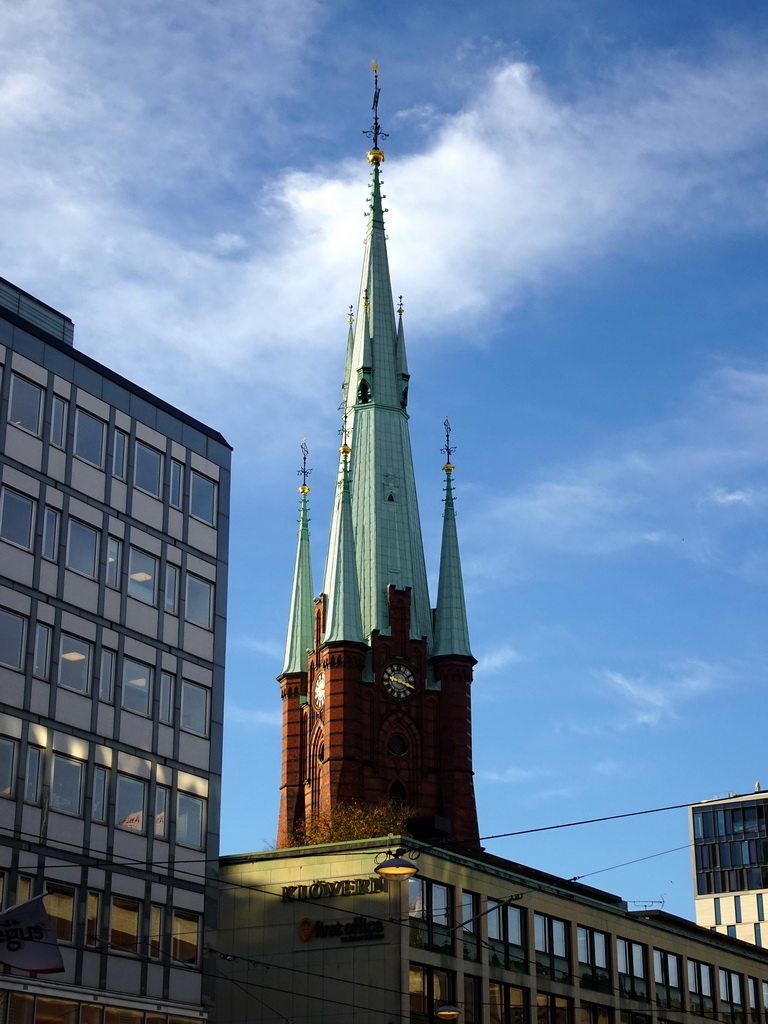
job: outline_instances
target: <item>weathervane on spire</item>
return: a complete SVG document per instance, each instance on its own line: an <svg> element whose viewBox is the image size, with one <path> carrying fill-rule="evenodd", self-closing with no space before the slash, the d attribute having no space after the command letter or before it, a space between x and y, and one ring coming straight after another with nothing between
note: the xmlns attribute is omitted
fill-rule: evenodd
<svg viewBox="0 0 768 1024"><path fill-rule="evenodd" d="M297 472L302 478L302 484L298 491L305 496L310 490L306 480L313 470L307 467L308 449L306 439L304 439L300 447L302 452L302 466Z"/></svg>
<svg viewBox="0 0 768 1024"><path fill-rule="evenodd" d="M451 473L455 467L451 463L451 454L456 451L456 446L450 446L450 442L451 426L447 415L443 424L445 431L446 442L444 447L440 451L446 455L446 463L443 468L444 472Z"/></svg>
<svg viewBox="0 0 768 1024"><path fill-rule="evenodd" d="M378 103L381 89L378 84L378 65L371 59L371 65L374 75L374 94L372 108L374 116L372 127L368 130L362 133L372 139L373 145L371 150L367 154L369 162L375 165L380 164L384 159L384 154L379 148L379 138L383 139L388 138L388 134L381 131L378 115Z"/></svg>
<svg viewBox="0 0 768 1024"><path fill-rule="evenodd" d="M337 410L342 412L342 427L338 430L342 440L342 444L339 450L340 454L346 458L351 453L351 449L348 444L348 409L346 399L343 399Z"/></svg>

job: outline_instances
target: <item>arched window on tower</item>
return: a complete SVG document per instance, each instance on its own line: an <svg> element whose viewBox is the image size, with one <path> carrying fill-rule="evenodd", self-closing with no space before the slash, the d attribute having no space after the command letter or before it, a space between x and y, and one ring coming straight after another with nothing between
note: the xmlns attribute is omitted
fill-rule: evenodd
<svg viewBox="0 0 768 1024"><path fill-rule="evenodd" d="M402 392L401 400L400 404L402 409L404 409L407 407L408 397L408 387L406 386Z"/></svg>
<svg viewBox="0 0 768 1024"><path fill-rule="evenodd" d="M398 779L391 785L389 793L390 799L395 804L405 805L407 801L407 794L404 786Z"/></svg>
<svg viewBox="0 0 768 1024"><path fill-rule="evenodd" d="M370 401L370 384L364 379L362 379L359 384L358 389L358 397L357 395L358 404L368 404Z"/></svg>

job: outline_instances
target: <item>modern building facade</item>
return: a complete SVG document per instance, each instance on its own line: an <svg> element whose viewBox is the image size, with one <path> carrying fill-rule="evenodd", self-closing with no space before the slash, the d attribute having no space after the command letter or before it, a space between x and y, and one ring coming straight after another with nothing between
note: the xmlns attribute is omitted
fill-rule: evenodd
<svg viewBox="0 0 768 1024"><path fill-rule="evenodd" d="M212 989L203 964L206 933L216 926L216 888L211 884L218 856L227 565L230 446L219 434L74 349L72 321L6 281L0 279L0 452L0 890L3 908L44 892L66 965L64 973L42 977L0 968L0 1021L22 1024L170 1024L206 1019Z"/></svg>
<svg viewBox="0 0 768 1024"><path fill-rule="evenodd" d="M478 840L472 768L470 690L474 660L470 647L455 519L449 427L446 423L443 533L436 608L430 606L408 423L409 381L402 306L393 304L382 204L377 85L374 100L373 148L368 152L371 174L367 235L356 316L350 316L342 391L342 438L329 546L321 595L314 602L307 522L308 486L301 487L300 529L286 652L280 680L283 711L282 781L278 844L290 846L307 822L344 806L394 803L411 809L414 834L448 837L464 843Z"/></svg>
<svg viewBox="0 0 768 1024"><path fill-rule="evenodd" d="M768 952L660 911L630 911L619 897L479 852L448 851L403 837L394 840L413 856L419 873L409 881L384 881L373 871L388 849L380 839L222 858L222 913L218 944L218 1015L223 1024L245 1021L309 1021L339 1024L431 1024L442 1005L455 1006L460 1024L676 1024L710 1020L731 1024L763 1024L768 1013Z"/></svg>
<svg viewBox="0 0 768 1024"><path fill-rule="evenodd" d="M755 793L701 802L690 807L690 826L696 921L700 925L761 946L768 943L768 927L765 914L768 903L768 794L761 793L758 786Z"/></svg>

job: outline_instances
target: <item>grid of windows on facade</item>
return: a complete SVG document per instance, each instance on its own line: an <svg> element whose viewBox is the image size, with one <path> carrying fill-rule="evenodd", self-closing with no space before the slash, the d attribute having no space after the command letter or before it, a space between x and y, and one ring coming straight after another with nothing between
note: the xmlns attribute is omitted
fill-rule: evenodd
<svg viewBox="0 0 768 1024"><path fill-rule="evenodd" d="M153 717L156 701L159 720L167 725L177 721L182 731L205 737L209 735L211 695L209 687L183 678L178 681L173 673L158 671L155 666L125 655L120 656L118 651L41 622L32 623L30 617L0 607L0 665L22 671L29 656L34 677L55 682L59 687L85 695L96 695L100 701L118 703L122 708L145 717ZM178 707L175 700L178 691Z"/></svg>
<svg viewBox="0 0 768 1024"><path fill-rule="evenodd" d="M768 802L764 798L720 806L712 805L700 810L695 808L692 813L698 895L721 892L734 892L768 887Z"/></svg>
<svg viewBox="0 0 768 1024"><path fill-rule="evenodd" d="M0 1024L200 1024L200 1019L171 1015L154 1011L148 1012L122 1007L90 1003L39 995L32 995L13 992L7 994L7 999L0 1001Z"/></svg>
<svg viewBox="0 0 768 1024"><path fill-rule="evenodd" d="M63 563L66 568L88 579L99 580L102 576L107 587L124 593L131 598L174 615L183 614L184 620L206 629L212 629L215 587L214 582L169 560L184 557L171 545L165 544L165 556L142 549L139 545L114 536L97 527L4 485L0 490L0 539L24 550L33 551L36 536L40 537L40 551L44 560Z"/></svg>
<svg viewBox="0 0 768 1024"><path fill-rule="evenodd" d="M0 735L0 798L14 799L18 794L26 804L41 805L45 796L48 810L81 818L87 809L92 821L143 835L152 834L156 839L171 840L179 845L202 850L206 837L207 799L197 793L139 778L84 760L29 744L25 747L16 739Z"/></svg>
<svg viewBox="0 0 768 1024"><path fill-rule="evenodd" d="M44 440L54 447L71 451L74 457L112 475L116 479L130 482L138 489L156 498L165 497L172 508L184 509L194 518L211 525L215 523L217 511L217 482L124 430L112 426L107 421L55 394L14 371L11 378L8 418L9 423L27 433Z"/></svg>

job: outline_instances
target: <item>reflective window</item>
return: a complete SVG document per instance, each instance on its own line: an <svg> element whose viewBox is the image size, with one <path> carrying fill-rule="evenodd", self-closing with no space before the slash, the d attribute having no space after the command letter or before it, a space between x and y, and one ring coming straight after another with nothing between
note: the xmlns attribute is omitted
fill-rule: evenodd
<svg viewBox="0 0 768 1024"><path fill-rule="evenodd" d="M577 935L579 970L582 985L595 990L607 992L611 992L611 979L608 960L608 935L604 932L578 925Z"/></svg>
<svg viewBox="0 0 768 1024"><path fill-rule="evenodd" d="M195 517L213 525L215 519L216 493L216 483L192 470L191 477L190 500L190 514Z"/></svg>
<svg viewBox="0 0 768 1024"><path fill-rule="evenodd" d="M71 942L73 938L73 931L75 900L75 889L47 881L46 885L47 893L44 899L44 905L56 937L60 941Z"/></svg>
<svg viewBox="0 0 768 1024"><path fill-rule="evenodd" d="M44 679L48 679L50 668L50 659L52 630L50 626L40 623L36 625L33 665L33 672L36 677Z"/></svg>
<svg viewBox="0 0 768 1024"><path fill-rule="evenodd" d="M182 683L181 720L181 729L201 735L207 735L208 731L209 701L209 691L204 687L185 680Z"/></svg>
<svg viewBox="0 0 768 1024"><path fill-rule="evenodd" d="M82 639L62 633L60 637L59 652L58 685L83 693L88 693L90 688L92 645Z"/></svg>
<svg viewBox="0 0 768 1024"><path fill-rule="evenodd" d="M30 498L3 487L0 496L0 538L27 550L31 549L34 522L35 502Z"/></svg>
<svg viewBox="0 0 768 1024"><path fill-rule="evenodd" d="M53 809L77 815L81 813L82 801L83 763L60 754L54 754L51 790L51 805Z"/></svg>
<svg viewBox="0 0 768 1024"><path fill-rule="evenodd" d="M41 774L42 752L39 747L29 746L27 750L27 759L25 780L24 787L24 798L26 802L34 804L38 803L40 799L41 785Z"/></svg>
<svg viewBox="0 0 768 1024"><path fill-rule="evenodd" d="M619 989L621 996L643 1000L648 1000L648 989L646 965L646 949L644 945L621 938L617 938L617 963L619 975Z"/></svg>
<svg viewBox="0 0 768 1024"><path fill-rule="evenodd" d="M138 902L120 897L112 897L110 929L110 944L115 949L131 952L137 952L139 938L139 916L140 906Z"/></svg>
<svg viewBox="0 0 768 1024"><path fill-rule="evenodd" d="M20 669L22 664L25 638L25 619L21 616L0 608L0 664L16 669Z"/></svg>
<svg viewBox="0 0 768 1024"><path fill-rule="evenodd" d="M182 504L183 490L183 472L184 468L182 464L176 460L172 460L171 466L169 503L173 507L180 508Z"/></svg>
<svg viewBox="0 0 768 1024"><path fill-rule="evenodd" d="M13 794L13 783L15 779L15 775L16 743L12 740L0 736L0 797L11 797Z"/></svg>
<svg viewBox="0 0 768 1024"><path fill-rule="evenodd" d="M59 535L60 513L55 509L46 506L44 513L42 556L47 559L56 561Z"/></svg>
<svg viewBox="0 0 768 1024"><path fill-rule="evenodd" d="M124 658L122 680L122 707L144 715L148 715L150 706L152 681L152 668L148 665L133 660L129 658Z"/></svg>
<svg viewBox="0 0 768 1024"><path fill-rule="evenodd" d="M106 819L106 814L107 770L97 765L94 770L93 795L91 813L92 819L97 822L104 822Z"/></svg>
<svg viewBox="0 0 768 1024"><path fill-rule="evenodd" d="M86 927L86 938L85 943L87 947L99 946L99 924L100 894L96 892L89 892L87 896ZM88 1019L83 1012L81 1019L82 1024L88 1024ZM100 1017L97 1017L95 1024L100 1021Z"/></svg>
<svg viewBox="0 0 768 1024"><path fill-rule="evenodd" d="M157 601L157 587L158 559L152 555L131 546L129 558L129 569L128 592L130 596L149 604L155 605Z"/></svg>
<svg viewBox="0 0 768 1024"><path fill-rule="evenodd" d="M200 848L203 844L204 816L205 802L203 798L180 792L178 796L176 830L176 840L179 844Z"/></svg>
<svg viewBox="0 0 768 1024"><path fill-rule="evenodd" d="M140 780L123 775L118 775L117 782L116 799L115 822L118 827L144 833L144 828L146 793L146 783Z"/></svg>
<svg viewBox="0 0 768 1024"><path fill-rule="evenodd" d="M116 429L114 435L113 460L112 470L113 476L124 481L127 475L127 457L128 435L122 431Z"/></svg>
<svg viewBox="0 0 768 1024"><path fill-rule="evenodd" d="M199 961L200 931L200 920L199 916L188 912L174 911L173 918L171 955L173 960L190 965L197 965Z"/></svg>
<svg viewBox="0 0 768 1024"><path fill-rule="evenodd" d="M410 945L452 954L453 950L453 889L443 884L419 877L409 878Z"/></svg>
<svg viewBox="0 0 768 1024"><path fill-rule="evenodd" d="M154 837L162 839L167 838L168 811L170 796L170 789L167 787L157 785L155 792Z"/></svg>
<svg viewBox="0 0 768 1024"><path fill-rule="evenodd" d="M502 966L515 970L526 970L526 952L525 943L526 929L523 909L498 900L488 899L487 904L488 935L490 950L490 962L492 966Z"/></svg>
<svg viewBox="0 0 768 1024"><path fill-rule="evenodd" d="M61 448L65 448L68 414L68 402L59 396L54 395L52 402L51 443L55 446Z"/></svg>
<svg viewBox="0 0 768 1024"><path fill-rule="evenodd" d="M25 379L14 374L12 378L11 394L9 409L9 422L37 436L40 436L43 389Z"/></svg>
<svg viewBox="0 0 768 1024"><path fill-rule="evenodd" d="M119 589L120 585L120 577L122 565L122 541L118 538L111 536L108 539L107 555L106 578L106 585L110 587Z"/></svg>
<svg viewBox="0 0 768 1024"><path fill-rule="evenodd" d="M75 440L74 451L76 456L88 462L101 468L104 460L104 443L106 427L106 423L82 409L77 409L75 424Z"/></svg>
<svg viewBox="0 0 768 1024"><path fill-rule="evenodd" d="M67 566L91 578L95 578L96 574L98 543L99 534L97 530L76 520L69 520L69 527L67 553Z"/></svg>
<svg viewBox="0 0 768 1024"><path fill-rule="evenodd" d="M135 448L134 482L135 486L155 496L159 496L161 491L163 455L137 440Z"/></svg>
<svg viewBox="0 0 768 1024"><path fill-rule="evenodd" d="M179 570L177 566L168 563L166 566L165 585L164 607L165 611L171 614L177 614L178 608L178 596Z"/></svg>
<svg viewBox="0 0 768 1024"><path fill-rule="evenodd" d="M537 973L542 976L564 981L570 977L570 968L567 925L565 921L547 915L536 913L534 917L534 927Z"/></svg>
<svg viewBox="0 0 768 1024"><path fill-rule="evenodd" d="M173 720L173 700L174 678L170 673L162 671L160 681L159 710L159 721L170 724Z"/></svg>
<svg viewBox="0 0 768 1024"><path fill-rule="evenodd" d="M186 620L209 629L211 624L213 589L214 584L188 573L187 580L185 616Z"/></svg>
<svg viewBox="0 0 768 1024"><path fill-rule="evenodd" d="M115 667L115 663L116 655L114 651L104 648L102 648L99 681L99 699L107 702L111 702L113 698Z"/></svg>

